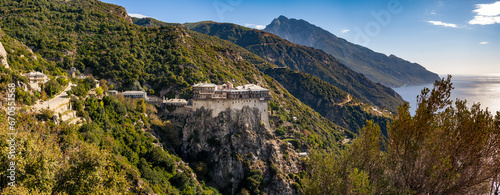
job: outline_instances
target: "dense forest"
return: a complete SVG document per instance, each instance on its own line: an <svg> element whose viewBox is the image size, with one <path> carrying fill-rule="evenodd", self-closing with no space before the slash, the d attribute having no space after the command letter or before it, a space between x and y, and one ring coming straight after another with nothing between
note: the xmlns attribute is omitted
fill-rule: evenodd
<svg viewBox="0 0 500 195"><path fill-rule="evenodd" d="M290 93L322 115L333 122L355 133L366 124L369 119L380 126L384 135L387 135L387 125L390 121L390 118L386 116L382 113L374 112L372 106L364 103L358 99L350 96L350 95L334 86L311 75L286 68L276 68L266 70L265 73L271 76L283 85ZM389 113L384 114L389 116Z"/></svg>
<svg viewBox="0 0 500 195"><path fill-rule="evenodd" d="M122 7L90 0L86 1L7 1L0 4L1 26L5 33L3 39L11 69L2 68L2 87L11 82L29 83L20 74L34 70L46 73L53 85L57 76L64 76L67 69L75 66L81 73L89 71L96 79L109 81L109 85L121 90L132 89L137 86L157 91L159 95L177 95L188 99L191 95L190 86L196 82L207 81L218 83L229 80L236 84L255 83L270 89L270 121L272 130L284 124L289 124L282 138L293 143L297 149L314 147L323 148L333 148L346 135L352 137L351 133L328 120L295 98L275 80L261 72L259 68L276 66L228 41L189 31L175 25L149 28L133 24ZM191 194L217 192L195 178L187 165L168 148L161 148L163 144L169 145L169 140L151 136L153 132L170 132L176 136L179 128L154 117L150 112L151 108L144 109L144 102L132 102L107 96L103 99L85 98L92 85L89 81L73 80L76 85L69 93L78 97L70 102L80 117L85 119L81 127L62 123L58 124L51 122L51 113L43 111L39 117L33 117L28 108L19 111L19 118L27 117L29 122L17 124L20 129L26 128L21 124L40 123L44 125L33 125L26 129L24 137L42 131L56 142L49 148L39 144L26 145L26 150L36 150L48 154L58 152L54 158L43 161L54 165L54 174L48 178L52 183L40 181L40 169L47 169L43 163L39 168L20 168L23 178L34 178L18 180L22 188L10 189L5 188L5 193L77 193L92 191L96 193L117 192L148 192L162 194L170 193ZM18 103L28 105L34 103L36 99L28 103L22 95L37 97L37 93L31 90L25 91L18 87ZM75 152L84 147L89 150L89 156L99 156L103 157L101 164L89 164L88 157ZM60 90L57 85L47 98ZM104 175L108 170L114 170L117 174ZM28 56L31 64L21 63ZM115 191L114 186L129 186ZM26 154L22 158L35 162ZM103 184L94 187L93 183ZM71 174L89 174L79 176ZM169 89L161 94L162 89Z"/></svg>
<svg viewBox="0 0 500 195"><path fill-rule="evenodd" d="M75 109L82 109L81 113L89 122L79 126L65 123L55 124L50 117L47 121L29 113L19 112L16 129L19 129L17 153L17 179L18 186L14 188L7 186L7 177L2 177L0 184L4 194L87 194L91 191L93 194L128 193L191 194L216 194L217 190L199 183L191 176L192 170L177 157L162 149L157 140L150 133L156 128L166 128L164 123L158 120L154 106L146 105L144 101L127 99L121 97L106 96L101 100L94 98L88 98L84 100L75 100ZM2 111L0 127L2 148L7 148L8 132L6 114ZM7 162L7 152L1 152L0 157L3 162ZM2 175L6 175L7 164L1 163Z"/></svg>
<svg viewBox="0 0 500 195"><path fill-rule="evenodd" d="M118 89L130 89L138 83L142 87L150 88L158 92L168 88L167 93L158 95L178 94L182 98L191 98L191 84L203 81L209 81L213 83L221 83L229 80L236 84L249 83L257 83L271 90L273 106L272 124L276 126L290 120L294 116L315 116L313 117L300 117L289 134L303 144L307 144L304 132L311 132L322 145L336 145L329 140L336 140L343 130L296 99L276 81L259 71L258 67L270 67L274 66L244 49L227 41L194 32L190 32L176 25L147 28L133 24L122 7L91 0L85 1L28 1L14 1L4 2L0 8L0 12L3 17L0 24L5 32L21 41L43 57L52 60L60 70L74 66L82 72L87 68L91 68L94 77L107 79Z"/></svg>

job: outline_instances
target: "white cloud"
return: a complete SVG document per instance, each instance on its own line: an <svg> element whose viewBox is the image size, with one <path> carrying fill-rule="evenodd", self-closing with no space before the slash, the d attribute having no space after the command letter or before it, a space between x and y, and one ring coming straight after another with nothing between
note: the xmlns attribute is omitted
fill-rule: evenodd
<svg viewBox="0 0 500 195"><path fill-rule="evenodd" d="M434 10L432 10L426 9L425 12L426 15L435 15L438 13Z"/></svg>
<svg viewBox="0 0 500 195"><path fill-rule="evenodd" d="M341 29L341 34L344 34L350 31L349 29L343 29L342 31Z"/></svg>
<svg viewBox="0 0 500 195"><path fill-rule="evenodd" d="M254 28L261 30L265 28L267 26L263 25L256 25L256 27Z"/></svg>
<svg viewBox="0 0 500 195"><path fill-rule="evenodd" d="M476 4L476 9L472 11L477 14L473 19L468 22L470 24L488 25L491 24L500 23L500 1L496 1L496 2L489 4Z"/></svg>
<svg viewBox="0 0 500 195"><path fill-rule="evenodd" d="M482 16L478 15L480 16L474 16L474 19L470 20L469 23L470 24L488 25L491 24L500 23L500 16Z"/></svg>
<svg viewBox="0 0 500 195"><path fill-rule="evenodd" d="M481 42L478 44L484 45L489 44L489 42Z"/></svg>
<svg viewBox="0 0 500 195"><path fill-rule="evenodd" d="M260 30L264 29L266 26L265 25L251 24L245 24L245 27L254 28Z"/></svg>
<svg viewBox="0 0 500 195"><path fill-rule="evenodd" d="M455 24L449 23L445 23L441 21L427 21L427 22L432 24L435 25L447 27L457 28L459 27Z"/></svg>
<svg viewBox="0 0 500 195"><path fill-rule="evenodd" d="M490 4L476 4L476 10L473 10L474 13L475 11L478 15L489 16L496 16L500 15L500 1L497 1L497 2Z"/></svg>
<svg viewBox="0 0 500 195"><path fill-rule="evenodd" d="M129 13L128 15L131 17L142 18L146 18L151 16L148 16L136 13Z"/></svg>

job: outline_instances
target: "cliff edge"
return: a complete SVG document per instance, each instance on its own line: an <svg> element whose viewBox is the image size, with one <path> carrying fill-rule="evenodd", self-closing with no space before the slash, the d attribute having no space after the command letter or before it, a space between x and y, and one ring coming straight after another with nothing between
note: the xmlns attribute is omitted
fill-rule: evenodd
<svg viewBox="0 0 500 195"><path fill-rule="evenodd" d="M188 160L198 174L205 178L208 184L218 188L225 194L235 194L241 192L276 194L297 194L296 190L292 187L294 182L289 176L297 173L300 168L298 154L290 148L289 144L277 139L261 120L261 114L257 108L243 107L243 109L227 109L216 116L211 116L212 111L203 108L188 114L186 118L186 122L182 132L182 143L183 159Z"/></svg>

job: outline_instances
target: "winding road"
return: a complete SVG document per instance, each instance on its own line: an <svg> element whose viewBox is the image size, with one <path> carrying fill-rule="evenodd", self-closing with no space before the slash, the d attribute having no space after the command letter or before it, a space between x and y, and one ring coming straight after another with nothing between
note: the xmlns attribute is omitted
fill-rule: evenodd
<svg viewBox="0 0 500 195"><path fill-rule="evenodd" d="M39 103L36 104L32 106L32 109L35 111L39 111L42 109L53 109L57 108L61 105L67 103L68 100L65 98L69 95L66 92L70 90L73 84L70 81L68 85L61 93L60 93L50 100Z"/></svg>

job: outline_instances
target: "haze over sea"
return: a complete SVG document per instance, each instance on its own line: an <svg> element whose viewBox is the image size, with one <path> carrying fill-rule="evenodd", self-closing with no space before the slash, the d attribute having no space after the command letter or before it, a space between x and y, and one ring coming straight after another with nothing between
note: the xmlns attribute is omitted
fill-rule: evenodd
<svg viewBox="0 0 500 195"><path fill-rule="evenodd" d="M481 109L488 109L488 111L495 115L496 111L500 111L500 75L476 76L452 76L452 81L454 89L451 93L451 100L462 99L466 99L468 108L474 103L481 103ZM393 89L403 97L403 99L409 102L411 107L410 112L415 115L416 105L416 99L417 95L420 95L420 91L425 87L432 89L433 84L425 84L427 85L406 86ZM446 77L446 75L440 75L440 77Z"/></svg>

